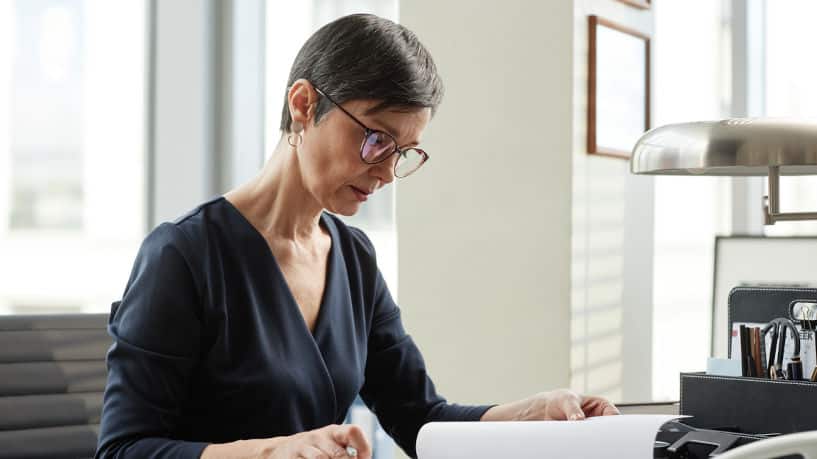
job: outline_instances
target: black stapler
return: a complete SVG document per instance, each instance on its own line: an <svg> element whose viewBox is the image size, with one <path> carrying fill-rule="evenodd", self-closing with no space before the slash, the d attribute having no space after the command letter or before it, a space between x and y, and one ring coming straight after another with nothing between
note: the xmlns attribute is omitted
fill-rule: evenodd
<svg viewBox="0 0 817 459"><path fill-rule="evenodd" d="M731 449L760 440L768 438L778 434L750 434L738 432L735 428L726 427L722 430L710 429L703 429L690 426L680 421L669 421L662 426L656 437L654 449L654 458L683 459L712 458Z"/></svg>

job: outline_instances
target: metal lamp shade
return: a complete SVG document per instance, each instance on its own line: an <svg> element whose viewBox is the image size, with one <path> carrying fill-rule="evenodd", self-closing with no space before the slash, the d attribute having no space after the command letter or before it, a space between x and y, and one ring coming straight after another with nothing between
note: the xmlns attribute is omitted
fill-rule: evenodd
<svg viewBox="0 0 817 459"><path fill-rule="evenodd" d="M630 167L633 174L666 175L759 176L769 176L769 195L763 198L766 202L766 225L782 220L817 220L817 213L779 213L779 175L817 175L817 120L810 121L781 119L730 119L719 121L693 122L667 125L650 130L639 139L633 150Z"/></svg>

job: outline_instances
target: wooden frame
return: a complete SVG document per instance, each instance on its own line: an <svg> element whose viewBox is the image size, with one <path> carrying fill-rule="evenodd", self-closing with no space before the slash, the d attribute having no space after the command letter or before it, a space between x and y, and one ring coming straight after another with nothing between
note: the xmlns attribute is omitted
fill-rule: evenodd
<svg viewBox="0 0 817 459"><path fill-rule="evenodd" d="M632 148L640 134L650 129L650 37L642 33L591 14L588 18L589 41L588 64L588 86L587 149L588 153L629 159ZM634 65L629 65L626 59L617 59L621 65L604 65L600 76L599 70L599 31L609 39L604 43L602 61L609 63L610 51L615 51L616 56L637 60ZM640 102L634 109L631 100L614 100L625 98L631 92L641 93L643 85L643 106ZM612 50L606 47L617 42L620 47ZM599 88L599 78L607 78ZM643 45L643 61L639 56ZM599 114L608 116L599 120ZM625 124L627 129L617 129ZM619 85L612 91L614 83ZM639 74L630 75L634 71ZM641 123L643 117L643 130Z"/></svg>
<svg viewBox="0 0 817 459"><path fill-rule="evenodd" d="M649 9L651 6L651 0L618 0L619 2L641 9Z"/></svg>

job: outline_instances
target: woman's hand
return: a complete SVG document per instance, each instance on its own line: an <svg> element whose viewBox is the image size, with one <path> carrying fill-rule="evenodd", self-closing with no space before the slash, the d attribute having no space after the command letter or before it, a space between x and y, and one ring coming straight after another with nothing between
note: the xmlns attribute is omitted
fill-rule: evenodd
<svg viewBox="0 0 817 459"><path fill-rule="evenodd" d="M620 414L617 408L611 403L602 397L590 396L582 396L565 389L539 393L531 397L518 401L493 407L483 415L481 421L523 421L546 420L580 420L588 417Z"/></svg>
<svg viewBox="0 0 817 459"><path fill-rule="evenodd" d="M370 445L361 428L355 425L337 425L333 424L319 429L296 434L280 439L267 459L330 459L339 458L346 459L350 457L347 451L347 446L354 448L357 453L356 457L360 459L371 459L372 454Z"/></svg>
<svg viewBox="0 0 817 459"><path fill-rule="evenodd" d="M208 445L200 456L204 459L215 458L251 458L274 459L347 459L351 457L362 459L372 459L371 447L361 428L355 425L333 425L292 435L265 439L240 440L232 443ZM346 446L353 448L357 455L350 456Z"/></svg>

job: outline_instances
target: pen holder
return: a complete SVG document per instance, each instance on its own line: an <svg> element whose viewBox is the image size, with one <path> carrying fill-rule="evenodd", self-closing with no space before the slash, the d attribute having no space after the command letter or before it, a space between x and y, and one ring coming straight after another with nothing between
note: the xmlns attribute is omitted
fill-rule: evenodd
<svg viewBox="0 0 817 459"><path fill-rule="evenodd" d="M817 416L814 411L817 406L817 383L808 381L774 380L759 378L706 375L705 373L680 373L680 399L679 414L693 416L683 422L699 428L714 429L736 429L740 432L757 434L772 433L792 433L809 430L817 430Z"/></svg>

